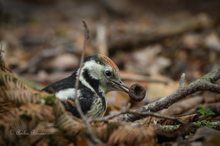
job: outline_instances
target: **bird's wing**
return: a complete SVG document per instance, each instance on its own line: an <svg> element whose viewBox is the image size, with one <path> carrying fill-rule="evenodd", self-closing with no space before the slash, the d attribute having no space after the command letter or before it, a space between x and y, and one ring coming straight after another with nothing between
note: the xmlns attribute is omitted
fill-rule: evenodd
<svg viewBox="0 0 220 146"><path fill-rule="evenodd" d="M49 85L42 89L42 91L44 91L50 93L55 93L60 91L61 90L70 88L74 88L75 86L75 71L72 75L63 79Z"/></svg>

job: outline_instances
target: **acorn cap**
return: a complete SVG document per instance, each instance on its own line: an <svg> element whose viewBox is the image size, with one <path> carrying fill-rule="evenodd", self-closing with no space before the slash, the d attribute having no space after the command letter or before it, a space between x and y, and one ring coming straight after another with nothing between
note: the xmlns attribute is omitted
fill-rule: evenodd
<svg viewBox="0 0 220 146"><path fill-rule="evenodd" d="M135 102L139 102L143 100L145 98L146 92L145 88L142 86L136 83L134 84L132 84L129 89L129 93L128 93L131 100Z"/></svg>

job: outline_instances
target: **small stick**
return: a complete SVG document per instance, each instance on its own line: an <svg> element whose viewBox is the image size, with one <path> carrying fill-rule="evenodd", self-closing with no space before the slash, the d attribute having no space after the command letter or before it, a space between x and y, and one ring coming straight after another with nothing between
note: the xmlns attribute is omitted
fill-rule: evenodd
<svg viewBox="0 0 220 146"><path fill-rule="evenodd" d="M125 114L130 114L138 116L145 117L149 116L158 118L163 119L165 119L175 121L179 123L183 124L183 123L180 119L175 117L162 115L157 113L151 112L144 112L144 113L131 110L127 109L123 110L122 110L114 114L110 115L107 116L100 119L94 120L95 121L107 121L109 120Z"/></svg>
<svg viewBox="0 0 220 146"><path fill-rule="evenodd" d="M175 117L163 115L153 112L143 112L145 113L134 111L129 111L126 113L131 114L133 114L146 117L147 116L155 117L158 118L170 120L175 121L182 124L184 123L179 119Z"/></svg>
<svg viewBox="0 0 220 146"><path fill-rule="evenodd" d="M75 95L76 107L87 129L87 131L93 143L97 144L101 144L101 142L94 134L87 118L84 114L82 110L81 106L79 102L78 95L77 97L77 92L75 92ZM81 56L80 64L79 69L76 80L75 86L75 90L77 91L79 86L79 78L81 74L82 70L83 64L85 53L87 41L89 40L89 31L87 25L85 21L82 21L84 29L85 29L84 36L83 50Z"/></svg>
<svg viewBox="0 0 220 146"><path fill-rule="evenodd" d="M182 88L186 86L186 75L187 74L183 73L182 74L179 81L179 88Z"/></svg>

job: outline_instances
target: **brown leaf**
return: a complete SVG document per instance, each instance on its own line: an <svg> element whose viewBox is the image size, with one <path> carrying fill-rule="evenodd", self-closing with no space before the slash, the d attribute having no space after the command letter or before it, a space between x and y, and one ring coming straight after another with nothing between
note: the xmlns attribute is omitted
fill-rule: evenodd
<svg viewBox="0 0 220 146"><path fill-rule="evenodd" d="M155 134L154 129L153 127L133 127L126 125L119 128L113 132L108 141L108 144L113 146L114 145L124 145L129 146L140 145L144 145L153 146L155 142L154 139Z"/></svg>
<svg viewBox="0 0 220 146"><path fill-rule="evenodd" d="M195 136L194 134L190 140L191 141L206 141L206 142L210 140L216 136L220 137L218 136L220 136L220 132L216 130L206 127L202 127L200 128L196 131ZM218 144L220 144L220 142L218 139Z"/></svg>

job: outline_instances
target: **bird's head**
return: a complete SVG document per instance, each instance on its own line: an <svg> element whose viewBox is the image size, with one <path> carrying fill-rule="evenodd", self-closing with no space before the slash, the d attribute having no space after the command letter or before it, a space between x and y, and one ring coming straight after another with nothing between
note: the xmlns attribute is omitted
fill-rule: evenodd
<svg viewBox="0 0 220 146"><path fill-rule="evenodd" d="M80 78L79 78L82 83L88 87L93 90L100 90L105 93L116 90L128 92L128 87L121 81L119 73L119 70L117 66L111 59L106 56L99 54L97 55L91 56L86 58L83 64L82 68L82 72Z"/></svg>

